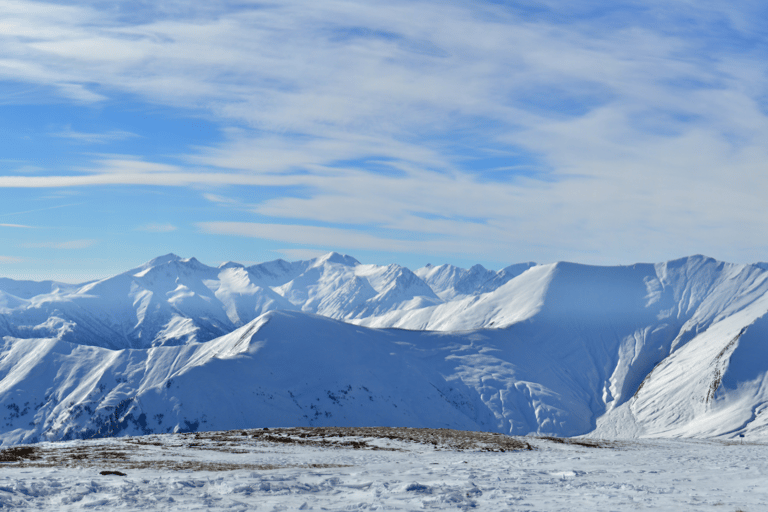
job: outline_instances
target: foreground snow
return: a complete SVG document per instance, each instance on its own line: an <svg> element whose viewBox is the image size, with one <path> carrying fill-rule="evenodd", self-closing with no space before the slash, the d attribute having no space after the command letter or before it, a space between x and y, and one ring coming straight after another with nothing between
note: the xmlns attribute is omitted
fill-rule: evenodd
<svg viewBox="0 0 768 512"><path fill-rule="evenodd" d="M767 510L768 497L766 488L768 445L696 440L638 440L618 443L520 438L534 449L496 452L505 436L485 438L466 444L466 433L451 431L419 431L412 429L391 429L408 435L400 436L366 430L275 429L152 436L38 444L20 461L3 463L0 472L0 507L69 510L92 509L149 510L380 510L451 509L567 511L681 510L748 511Z"/></svg>

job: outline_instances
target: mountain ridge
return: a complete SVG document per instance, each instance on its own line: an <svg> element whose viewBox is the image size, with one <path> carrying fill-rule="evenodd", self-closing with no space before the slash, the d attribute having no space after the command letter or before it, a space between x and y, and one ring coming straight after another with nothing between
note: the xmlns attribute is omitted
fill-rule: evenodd
<svg viewBox="0 0 768 512"><path fill-rule="evenodd" d="M632 436L768 437L768 271L758 265L729 264L699 255L662 263L603 267L564 262L543 265L521 264L494 272L478 266L468 270L442 265L413 270L397 265L369 265L333 252L323 258L291 263L280 260L247 267L230 262L217 268L169 254L111 278L63 289L44 284L43 294L22 298L8 292L18 282L0 281L0 334L3 338L0 372L0 438L4 443L85 436L259 426L380 424L488 430L512 434ZM242 409L246 402L254 411L228 414L227 408ZM163 388L172 379L180 388Z"/></svg>
<svg viewBox="0 0 768 512"><path fill-rule="evenodd" d="M397 310L416 310L445 303L430 286L412 271L399 265L364 265L351 256L332 253L310 260L290 262L281 259L250 266L231 262L215 267L204 265L194 258L185 258L169 253L115 276L80 285L60 286L49 283L20 282L6 279L0 284L0 306L5 314L14 317L14 323L28 330L43 327L51 317L74 322L72 329L65 334L68 341L112 348L136 348L187 343L191 341L206 341L222 335L273 309L294 309L349 321L363 322ZM475 295L482 293L480 285L492 290L512 278L508 268L497 272L487 271L487 278L497 280L497 286L485 280L476 286ZM0 335L19 336L19 330L0 328Z"/></svg>

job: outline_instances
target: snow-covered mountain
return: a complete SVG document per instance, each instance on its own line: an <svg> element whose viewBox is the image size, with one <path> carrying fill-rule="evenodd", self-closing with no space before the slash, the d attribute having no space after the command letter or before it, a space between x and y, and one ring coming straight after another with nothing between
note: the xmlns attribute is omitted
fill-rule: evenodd
<svg viewBox="0 0 768 512"><path fill-rule="evenodd" d="M352 257L331 253L320 258L290 263L280 260L247 267L233 262L226 263L217 268L204 265L194 258L184 259L172 254L159 257L139 267L110 278L77 286L49 282L41 283L15 281L7 279L0 280L0 335L22 338L51 337L74 343L113 348L142 348L210 340L228 333L270 310L297 310L350 321L377 317L395 310L406 311L444 303L427 284L407 268L396 265L381 266L361 264Z"/></svg>
<svg viewBox="0 0 768 512"><path fill-rule="evenodd" d="M11 442L184 430L303 425L371 425L444 427L526 434L640 436L768 437L768 320L768 271L761 265L735 265L697 256L654 265L598 267L569 263L516 265L495 273L478 266L465 270L445 265L412 271L397 265L363 265L353 258L333 253L313 260L289 263L281 260L248 267L231 262L216 268L169 254L118 276L80 286L0 280L0 334L4 337L0 359L0 440Z"/></svg>
<svg viewBox="0 0 768 512"><path fill-rule="evenodd" d="M493 291L513 278L536 264L532 262L512 265L496 272L486 269L481 265L475 265L468 270L447 264L436 266L428 265L418 270L414 273L424 280L436 294L446 301L454 299Z"/></svg>

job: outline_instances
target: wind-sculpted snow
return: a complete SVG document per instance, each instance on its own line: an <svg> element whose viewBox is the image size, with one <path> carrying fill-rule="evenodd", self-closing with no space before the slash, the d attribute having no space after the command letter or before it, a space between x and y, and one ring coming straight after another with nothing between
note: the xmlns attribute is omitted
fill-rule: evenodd
<svg viewBox="0 0 768 512"><path fill-rule="evenodd" d="M80 286L0 280L0 333L3 337L0 373L0 438L6 443L147 433L278 426L400 426L481 430L513 434L636 436L768 437L768 315L768 272L760 265L734 265L696 256L654 265L599 267L567 263L510 266L498 273L476 266L467 271L446 265L412 271L397 265L363 265L353 258L333 253L314 260L289 263L281 260L248 267L230 262L215 268L169 254L118 276Z"/></svg>

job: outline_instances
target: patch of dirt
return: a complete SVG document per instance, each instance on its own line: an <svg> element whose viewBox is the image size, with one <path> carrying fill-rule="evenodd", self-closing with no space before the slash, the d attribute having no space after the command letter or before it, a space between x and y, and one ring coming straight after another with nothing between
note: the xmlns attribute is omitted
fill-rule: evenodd
<svg viewBox="0 0 768 512"><path fill-rule="evenodd" d="M434 445L437 450L457 450L502 452L534 449L531 445L521 439L495 433L441 429L390 427L297 427L277 429L252 431L252 438L267 442L334 447L341 447L357 449L394 450L394 448L385 448L369 444L371 440L334 440L334 438L346 438L350 437L384 439Z"/></svg>
<svg viewBox="0 0 768 512"><path fill-rule="evenodd" d="M527 441L500 434L442 429L370 427L297 427L292 428L258 429L204 432L184 434L159 434L137 437L88 440L65 444L47 443L42 445L13 447L0 451L0 460L7 467L61 467L98 468L104 474L116 474L123 470L148 469L174 471L204 471L269 470L292 467L313 469L347 467L339 464L313 464L289 465L259 464L256 458L266 447L278 445L293 445L332 449L377 450L398 451L407 447L381 446L381 439L395 441L431 445L436 450L507 452L534 449ZM216 451L226 453L229 460L219 462L210 460L210 455L198 458L199 451Z"/></svg>
<svg viewBox="0 0 768 512"><path fill-rule="evenodd" d="M117 461L125 461L129 459L127 452L113 450L102 447L82 446L57 449L59 450L43 449L40 450L40 457L50 461L56 465L70 465L74 462L79 465L83 463L93 464Z"/></svg>
<svg viewBox="0 0 768 512"><path fill-rule="evenodd" d="M35 460L40 458L37 447L23 446L18 446L0 450L0 462L20 462L26 460Z"/></svg>
<svg viewBox="0 0 768 512"><path fill-rule="evenodd" d="M536 438L560 444L573 445L591 448L619 448L619 443L611 441L603 440L580 438L565 438L550 436L542 436Z"/></svg>
<svg viewBox="0 0 768 512"><path fill-rule="evenodd" d="M128 438L125 442L132 444L152 446L165 446L161 441L153 441L147 440L142 437L136 437L134 438Z"/></svg>

